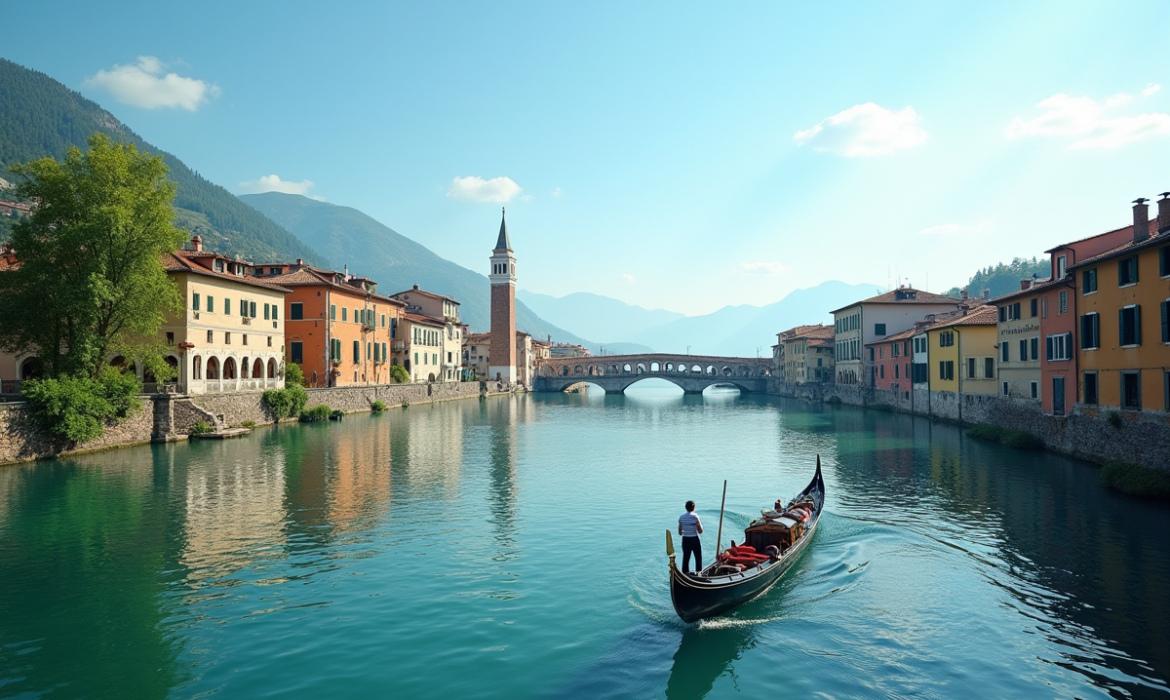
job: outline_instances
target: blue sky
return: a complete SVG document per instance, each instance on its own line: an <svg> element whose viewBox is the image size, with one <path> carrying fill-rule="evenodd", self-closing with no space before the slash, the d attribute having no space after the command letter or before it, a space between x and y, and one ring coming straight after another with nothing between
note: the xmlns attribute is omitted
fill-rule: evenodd
<svg viewBox="0 0 1170 700"><path fill-rule="evenodd" d="M1163 40L1170 17L1164 2L782 3L689 4L667 3L197 3L46 3L27 3L7 16L34 30L5 32L0 55L46 73L96 100L148 140L235 193L275 186L358 208L461 265L486 272L501 205L506 205L523 288L551 295L588 291L695 315L730 304L767 303L827 279L885 284L899 278L938 292L963 282L978 268L1129 223L1129 201L1170 189L1170 78Z"/></svg>

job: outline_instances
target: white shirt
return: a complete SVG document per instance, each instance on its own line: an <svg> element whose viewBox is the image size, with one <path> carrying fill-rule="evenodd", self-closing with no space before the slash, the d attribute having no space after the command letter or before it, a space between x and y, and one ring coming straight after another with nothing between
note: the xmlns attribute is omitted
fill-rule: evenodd
<svg viewBox="0 0 1170 700"><path fill-rule="evenodd" d="M699 534L697 529L700 525L700 521L698 515L692 512L688 512L679 517L679 521L683 537L697 537Z"/></svg>

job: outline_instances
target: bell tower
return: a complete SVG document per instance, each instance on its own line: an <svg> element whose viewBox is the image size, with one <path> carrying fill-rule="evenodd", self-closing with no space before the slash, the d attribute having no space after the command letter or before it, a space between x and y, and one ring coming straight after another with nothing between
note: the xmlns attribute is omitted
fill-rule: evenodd
<svg viewBox="0 0 1170 700"><path fill-rule="evenodd" d="M505 219L506 212L502 211L501 225L495 247L490 258L491 270L489 277L491 288L491 344L488 380L502 380L510 383L517 381L516 354L515 291L516 275L516 261L511 247Z"/></svg>

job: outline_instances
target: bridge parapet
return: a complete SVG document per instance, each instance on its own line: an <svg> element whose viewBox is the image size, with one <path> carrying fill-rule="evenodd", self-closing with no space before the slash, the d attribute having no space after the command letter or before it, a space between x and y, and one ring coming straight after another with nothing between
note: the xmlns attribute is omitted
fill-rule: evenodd
<svg viewBox="0 0 1170 700"><path fill-rule="evenodd" d="M608 393L621 393L632 383L651 377L662 378L677 384L689 393L699 393L706 387L718 384L730 384L744 391L763 392L772 373L772 358L746 358L659 353L565 358L556 358L545 361L538 370L535 389L539 391L562 391L567 387L584 381L602 386Z"/></svg>

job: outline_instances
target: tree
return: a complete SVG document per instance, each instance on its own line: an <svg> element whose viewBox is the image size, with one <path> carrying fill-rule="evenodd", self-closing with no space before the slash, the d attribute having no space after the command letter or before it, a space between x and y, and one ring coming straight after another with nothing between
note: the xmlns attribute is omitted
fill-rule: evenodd
<svg viewBox="0 0 1170 700"><path fill-rule="evenodd" d="M32 217L15 225L10 239L20 262L19 267L0 275L0 347L11 352L31 350L38 354L48 376L80 376L97 379L102 368L115 353L141 361L160 380L173 374L165 362L158 332L167 311L182 312L182 301L162 262L162 256L180 247L186 235L173 225L175 185L167 180L167 168L160 157L139 152L133 145L115 144L102 133L90 137L88 152L71 149L62 163L47 157L11 168L23 180L17 187L18 196L38 202Z"/></svg>
<svg viewBox="0 0 1170 700"><path fill-rule="evenodd" d="M395 383L408 383L410 380L410 375L404 367L397 365L392 365L390 368L390 375Z"/></svg>

